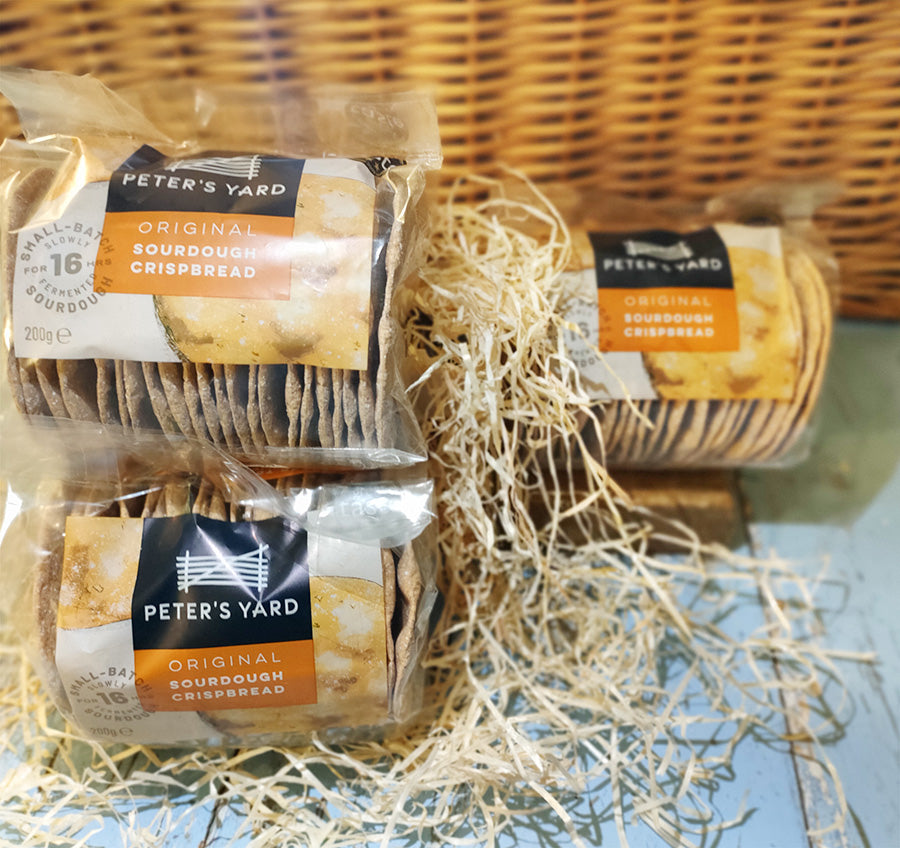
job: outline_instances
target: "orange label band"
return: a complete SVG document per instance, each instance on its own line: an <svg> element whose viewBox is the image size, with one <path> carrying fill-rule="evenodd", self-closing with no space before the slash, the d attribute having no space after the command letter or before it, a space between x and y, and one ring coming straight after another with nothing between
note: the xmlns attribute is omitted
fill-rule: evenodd
<svg viewBox="0 0 900 848"><path fill-rule="evenodd" d="M715 351L738 351L740 342L735 290L703 287L669 287L633 289L600 287L597 292L600 317L599 347L602 352Z"/></svg>
<svg viewBox="0 0 900 848"><path fill-rule="evenodd" d="M142 705L148 712L169 711L200 711L310 704L316 702L315 658L312 640L205 648L135 650L134 654L137 690Z"/></svg>
<svg viewBox="0 0 900 848"><path fill-rule="evenodd" d="M278 216L172 211L126 212L106 213L94 279L94 291L136 294L286 300L290 298L291 272L291 245L294 223L292 218Z"/></svg>

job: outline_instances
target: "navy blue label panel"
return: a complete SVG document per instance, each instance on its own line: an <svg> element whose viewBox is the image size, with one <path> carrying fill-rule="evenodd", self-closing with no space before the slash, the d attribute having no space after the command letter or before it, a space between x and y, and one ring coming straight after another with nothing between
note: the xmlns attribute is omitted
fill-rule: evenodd
<svg viewBox="0 0 900 848"><path fill-rule="evenodd" d="M106 212L171 211L248 214L293 218L295 213L297 194L305 160L266 155L211 152L188 158L170 158L145 144L111 175Z"/></svg>
<svg viewBox="0 0 900 848"><path fill-rule="evenodd" d="M600 233L592 232L588 234L593 248L598 288L649 288L680 287L733 289L734 285L727 248L715 228L709 227L686 234L663 230L650 230L614 233Z"/></svg>
<svg viewBox="0 0 900 848"><path fill-rule="evenodd" d="M172 517L145 519L138 572L132 603L132 627L135 650L201 648L307 640L312 638L309 586L308 534L288 520L277 518L251 522L228 522L191 514Z"/></svg>

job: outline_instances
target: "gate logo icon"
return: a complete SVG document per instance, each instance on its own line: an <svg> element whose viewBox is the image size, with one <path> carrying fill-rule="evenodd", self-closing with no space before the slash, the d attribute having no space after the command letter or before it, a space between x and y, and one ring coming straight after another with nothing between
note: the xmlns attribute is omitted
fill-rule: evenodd
<svg viewBox="0 0 900 848"><path fill-rule="evenodd" d="M241 555L230 556L225 554L192 556L189 549L176 558L177 582L179 591L186 592L193 586L211 586L240 588L259 598L268 586L270 558L268 545L260 544L257 548Z"/></svg>

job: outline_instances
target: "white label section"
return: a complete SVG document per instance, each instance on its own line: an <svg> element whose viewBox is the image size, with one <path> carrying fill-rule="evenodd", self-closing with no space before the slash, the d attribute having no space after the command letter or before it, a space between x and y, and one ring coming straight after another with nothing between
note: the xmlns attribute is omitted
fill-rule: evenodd
<svg viewBox="0 0 900 848"><path fill-rule="evenodd" d="M583 387L591 399L599 401L629 398L637 399L653 399L657 396L643 362L642 354L638 352L610 352L601 355L598 350L599 340L599 311L596 274L594 268L564 273L563 280L566 294L565 305L565 319L579 330L565 330L565 341L569 357L579 370Z"/></svg>
<svg viewBox="0 0 900 848"><path fill-rule="evenodd" d="M18 357L66 359L109 358L177 363L178 357L168 343L163 329L156 316L152 296L102 293L93 291L94 270L103 260L99 250L105 213L108 182L87 184L75 197L62 216L55 221L21 231L18 236L12 307L15 349Z"/></svg>
<svg viewBox="0 0 900 848"><path fill-rule="evenodd" d="M74 721L92 738L112 742L130 742L142 744L172 744L196 740L214 740L218 735L198 714L190 712L163 712L151 713L144 710L138 697L133 655L133 645L130 619L92 628L57 631L56 660L61 680L70 702Z"/></svg>
<svg viewBox="0 0 900 848"><path fill-rule="evenodd" d="M373 546L317 534L311 532L308 537L310 576L354 577L368 580L383 585L383 576L381 556L381 548Z"/></svg>

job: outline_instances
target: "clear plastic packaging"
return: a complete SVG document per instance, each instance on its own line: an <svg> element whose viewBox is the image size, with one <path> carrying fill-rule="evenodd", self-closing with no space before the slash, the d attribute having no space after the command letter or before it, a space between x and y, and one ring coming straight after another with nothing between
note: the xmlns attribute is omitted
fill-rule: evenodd
<svg viewBox="0 0 900 848"><path fill-rule="evenodd" d="M804 458L810 442L810 423L821 387L829 353L838 275L836 263L812 221L816 208L837 193L833 185L766 186L710 201L704 208L666 207L607 197L561 196L562 211L572 226L573 256L565 281L564 313L572 328L566 339L570 355L578 366L581 384L595 402L600 428L593 421L583 432L590 451L611 466L634 468L692 468L790 464Z"/></svg>
<svg viewBox="0 0 900 848"><path fill-rule="evenodd" d="M421 664L434 600L436 559L430 483L289 476L272 485L208 443L150 433L113 434L98 425L50 420L33 424L1 471L8 484L0 544L4 564L1 612L15 622L30 648L37 670L60 709L83 734L102 741L150 744L295 744L316 734L336 740L386 735L413 717L421 706L424 674Z"/></svg>
<svg viewBox="0 0 900 848"><path fill-rule="evenodd" d="M17 407L27 415L83 420L134 430L150 429L207 440L253 464L337 468L411 464L425 455L421 435L406 399L400 372L402 351L394 295L416 266L422 247L419 205L427 173L441 164L435 107L428 96L415 93L371 94L335 89L307 92L274 89L270 101L186 83L113 93L90 77L8 68L0 76L0 89L18 110L26 140L7 140L0 151L2 162L3 320L8 376Z"/></svg>

